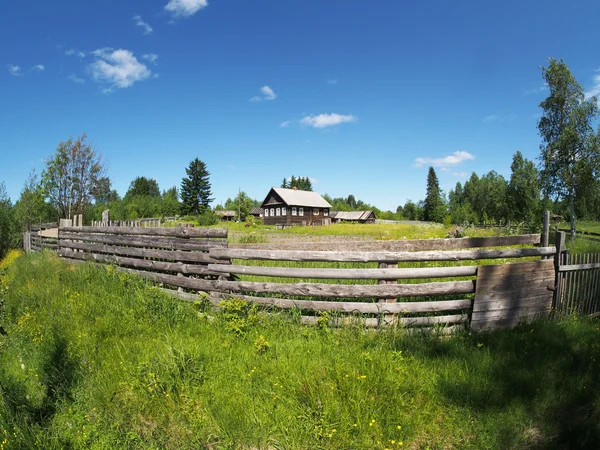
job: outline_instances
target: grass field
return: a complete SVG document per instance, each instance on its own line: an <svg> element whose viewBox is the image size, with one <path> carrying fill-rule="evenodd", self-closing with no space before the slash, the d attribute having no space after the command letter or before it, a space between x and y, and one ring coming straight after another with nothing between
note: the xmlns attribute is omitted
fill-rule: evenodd
<svg viewBox="0 0 600 450"><path fill-rule="evenodd" d="M228 302L218 314L199 304L175 302L150 284L108 268L87 265L69 266L47 253L20 257L13 252L0 266L0 449L46 448L99 449L115 448L166 449L192 448L223 449L363 449L600 448L600 323L572 318L557 322L543 321L502 332L457 335L451 338L406 335L401 329L370 333L355 327L340 329L301 326L296 315L265 315L240 302Z"/></svg>

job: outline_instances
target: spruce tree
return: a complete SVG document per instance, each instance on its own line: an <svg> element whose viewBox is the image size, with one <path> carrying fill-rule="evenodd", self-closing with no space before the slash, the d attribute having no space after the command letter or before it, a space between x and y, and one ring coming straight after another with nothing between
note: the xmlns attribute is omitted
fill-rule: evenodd
<svg viewBox="0 0 600 450"><path fill-rule="evenodd" d="M182 178L180 194L182 202L182 209L185 214L199 214L205 211L209 206L210 202L214 200L211 196L212 194L209 179L210 174L206 168L206 164L197 158L191 162L186 170L187 177Z"/></svg>
<svg viewBox="0 0 600 450"><path fill-rule="evenodd" d="M433 167L430 166L427 179L427 187L426 196L424 204L424 221L442 222L446 211L439 186L439 182L437 176Z"/></svg>

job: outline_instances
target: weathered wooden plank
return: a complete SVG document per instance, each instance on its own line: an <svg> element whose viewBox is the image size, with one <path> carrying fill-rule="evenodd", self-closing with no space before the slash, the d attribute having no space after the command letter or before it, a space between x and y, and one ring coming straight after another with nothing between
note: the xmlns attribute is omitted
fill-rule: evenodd
<svg viewBox="0 0 600 450"><path fill-rule="evenodd" d="M397 326L402 327L395 322L396 318L386 319L365 318L355 317L338 317L329 319L329 326L335 327L352 326L360 326L372 329L390 326ZM438 335L450 335L455 333L459 330L464 330L464 325L459 324L457 325L426 327L403 327L405 332L413 334L418 333ZM304 324L309 324L313 325L318 323L318 317L310 316L301 316L301 322Z"/></svg>
<svg viewBox="0 0 600 450"><path fill-rule="evenodd" d="M477 280L480 288L483 289L489 287L490 289L503 290L511 290L518 286L526 287L531 283L536 283L543 280L548 286L554 287L555 275L554 268L551 268L550 270L532 273L531 272L515 273L508 274L504 276L500 275L496 276L484 276L480 275Z"/></svg>
<svg viewBox="0 0 600 450"><path fill-rule="evenodd" d="M578 271L585 270L595 269L600 268L600 263L595 262L597 263L586 263L576 264L566 265L560 266L559 271L562 272Z"/></svg>
<svg viewBox="0 0 600 450"><path fill-rule="evenodd" d="M141 227L91 227L61 227L59 232L71 232L92 233L122 235L165 236L187 238L227 238L229 231L225 228L194 228L172 227L143 228Z"/></svg>
<svg viewBox="0 0 600 450"><path fill-rule="evenodd" d="M517 273L522 273L526 272L533 273L540 271L544 271L553 270L554 266L554 260L539 260L537 261L519 262L511 263L488 265L485 266L485 276L493 276Z"/></svg>
<svg viewBox="0 0 600 450"><path fill-rule="evenodd" d="M474 302L473 311L473 318L478 319L480 315L484 316L489 313L495 311L503 311L517 309L525 311L550 310L552 307L552 295L546 296L538 296L526 298L519 301L501 300L486 302Z"/></svg>
<svg viewBox="0 0 600 450"><path fill-rule="evenodd" d="M98 253L105 253L124 256L131 256L144 258L163 259L182 262L209 263L222 263L224 260L217 260L209 256L207 252L191 251L165 250L156 250L143 248L114 246L99 244L77 242L61 240L61 248L72 249L76 249Z"/></svg>
<svg viewBox="0 0 600 450"><path fill-rule="evenodd" d="M427 296L474 293L474 281L437 282L433 283L386 285L346 285L311 283L297 283L293 284L281 283L268 283L193 279L149 272L136 271L140 276L170 285L204 291L220 291L247 292L296 296L323 297L372 298Z"/></svg>
<svg viewBox="0 0 600 450"><path fill-rule="evenodd" d="M210 256L219 259L240 259L302 261L335 262L389 262L450 261L475 260L488 259L531 257L547 255L553 255L556 249L552 247L507 249L497 250L468 250L424 252L335 252L301 251L258 250L236 249L210 249Z"/></svg>
<svg viewBox="0 0 600 450"><path fill-rule="evenodd" d="M548 317L549 312L544 313L536 313L529 315L517 315L501 317L491 317L483 321L471 321L471 330L475 331L479 331L493 329L499 329L513 327L524 322L530 322L542 317Z"/></svg>
<svg viewBox="0 0 600 450"><path fill-rule="evenodd" d="M421 313L468 310L472 309L472 300L465 299L417 302L380 303L370 302L347 302L300 300L250 296L246 295L211 292L208 297L217 301L233 298L236 298L245 300L265 306L286 309L300 309L308 311L325 311L351 313L374 314L388 313L392 314Z"/></svg>
<svg viewBox="0 0 600 450"><path fill-rule="evenodd" d="M445 315L447 316L423 317L416 317L406 318L392 317L383 319L377 318L347 317L336 317L330 319L330 325L335 326L343 325L362 324L368 328L375 328L381 326L416 327L426 327L463 324L468 322L468 316L462 315ZM302 322L306 324L315 324L320 318L313 316L302 316Z"/></svg>
<svg viewBox="0 0 600 450"><path fill-rule="evenodd" d="M70 240L101 243L111 245L124 245L133 247L154 248L181 250L187 250L206 251L212 248L219 247L227 247L227 242L223 240L201 240L136 236L122 236L64 232L61 230L59 234L59 239L62 245L63 241Z"/></svg>
<svg viewBox="0 0 600 450"><path fill-rule="evenodd" d="M529 292L522 295L514 295L510 292L508 296L501 293L481 294L476 296L473 307L473 311L483 311L491 309L509 308L519 305L527 306L531 304L535 304L548 301L551 307L553 292L548 290L544 291L539 290Z"/></svg>
<svg viewBox="0 0 600 450"><path fill-rule="evenodd" d="M495 288L494 285L490 285L482 287L479 286L479 281L477 281L477 290L475 299L481 301L485 298L496 299L502 298L507 299L507 298L516 299L547 294L552 296L553 290L553 279L530 281L525 284L518 285L512 284L505 286L497 285Z"/></svg>
<svg viewBox="0 0 600 450"><path fill-rule="evenodd" d="M177 262L178 263L163 262L124 257L83 252L77 252L61 249L57 253L61 256L72 259L87 260L105 263L115 264L128 267L134 267L139 269L154 270L200 275L219 275L209 271L206 266L184 264Z"/></svg>
<svg viewBox="0 0 600 450"><path fill-rule="evenodd" d="M338 269L316 268L289 268L254 266L230 265L215 264L208 267L211 271L224 273L276 277L311 279L371 279L390 280L424 278L439 278L473 276L477 274L477 266L443 267L421 268L361 269Z"/></svg>

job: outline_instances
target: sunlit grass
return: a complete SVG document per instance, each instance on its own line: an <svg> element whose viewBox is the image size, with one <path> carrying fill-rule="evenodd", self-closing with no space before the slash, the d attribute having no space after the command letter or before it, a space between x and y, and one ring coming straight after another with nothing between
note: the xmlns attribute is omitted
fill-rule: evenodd
<svg viewBox="0 0 600 450"><path fill-rule="evenodd" d="M0 275L7 282L0 294L0 385L0 440L3 449L42 448L52 449L161 448L249 449L254 448L319 449L448 448L598 448L600 444L600 334L598 323L572 319L557 323L543 321L508 331L485 334L460 334L451 338L407 335L400 330L369 332L357 327L334 329L299 325L297 314L265 314L241 304L216 313L200 305L175 301L148 283L106 267L87 265L70 266L48 254L16 257Z"/></svg>

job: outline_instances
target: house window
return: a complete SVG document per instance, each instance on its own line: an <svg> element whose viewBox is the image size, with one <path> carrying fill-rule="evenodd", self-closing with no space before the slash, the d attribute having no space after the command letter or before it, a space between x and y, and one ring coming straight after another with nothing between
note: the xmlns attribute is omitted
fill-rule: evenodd
<svg viewBox="0 0 600 450"><path fill-rule="evenodd" d="M287 211L286 207L282 207L281 210L281 212L282 216L286 216L287 215Z"/></svg>
<svg viewBox="0 0 600 450"><path fill-rule="evenodd" d="M269 217L269 210L268 208L264 210L264 213L265 217Z"/></svg>
<svg viewBox="0 0 600 450"><path fill-rule="evenodd" d="M299 216L304 216L304 209L303 207L299 207Z"/></svg>
<svg viewBox="0 0 600 450"><path fill-rule="evenodd" d="M328 216L329 211L327 208L323 210L323 214L324 216Z"/></svg>
<svg viewBox="0 0 600 450"><path fill-rule="evenodd" d="M270 211L270 215L271 217L275 216L275 212L274 208L271 208Z"/></svg>
<svg viewBox="0 0 600 450"><path fill-rule="evenodd" d="M313 215L319 215L319 209L315 208L313 208Z"/></svg>
<svg viewBox="0 0 600 450"><path fill-rule="evenodd" d="M297 209L296 207L292 207L292 216L296 216L297 214Z"/></svg>
<svg viewBox="0 0 600 450"><path fill-rule="evenodd" d="M280 208L276 208L276 216L280 216Z"/></svg>

